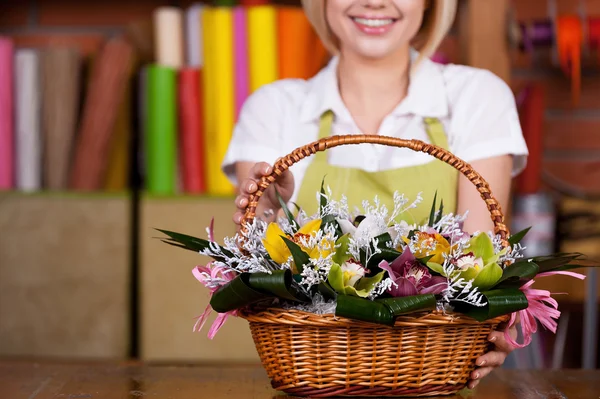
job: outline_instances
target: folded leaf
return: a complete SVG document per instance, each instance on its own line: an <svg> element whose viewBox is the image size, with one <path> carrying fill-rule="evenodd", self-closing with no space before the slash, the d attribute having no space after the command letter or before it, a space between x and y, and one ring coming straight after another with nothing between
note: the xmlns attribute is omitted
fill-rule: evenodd
<svg viewBox="0 0 600 399"><path fill-rule="evenodd" d="M528 308L528 302L524 293L519 288L507 288L482 292L488 303L482 307L478 307L460 302L451 302L455 309L460 312L479 321L484 321L492 318L522 310Z"/></svg>
<svg viewBox="0 0 600 399"><path fill-rule="evenodd" d="M539 266L534 262L522 261L518 261L504 269L500 280L495 284L493 288L500 288L519 287L521 286L536 276L539 270Z"/></svg>
<svg viewBox="0 0 600 399"><path fill-rule="evenodd" d="M288 269L284 270L277 270L270 273L252 273L248 278L248 282L251 288L284 299L302 302L308 302L311 300L296 281L293 278L291 270Z"/></svg>
<svg viewBox="0 0 600 399"><path fill-rule="evenodd" d="M236 278L217 290L212 296L210 303L214 310L221 313L236 309L267 299L275 297L300 302L309 302L310 298L304 293L293 278L291 271L288 269L276 271L272 273L243 273L237 276Z"/></svg>
<svg viewBox="0 0 600 399"><path fill-rule="evenodd" d="M291 252L296 268L298 274L302 273L304 266L310 263L310 258L308 254L301 249L297 244L286 237L282 236L282 238Z"/></svg>
<svg viewBox="0 0 600 399"><path fill-rule="evenodd" d="M322 294L325 299L334 299L336 298L336 294L332 287L326 282L321 282L318 286L318 291Z"/></svg>
<svg viewBox="0 0 600 399"><path fill-rule="evenodd" d="M435 309L436 307L436 297L432 294L426 294L422 295L418 295L402 297L388 298L376 300L378 302L385 304L392 312L394 316L398 316L404 314L421 311Z"/></svg>
<svg viewBox="0 0 600 399"><path fill-rule="evenodd" d="M394 317L392 311L384 304L380 302L352 296L344 295L337 295L336 313L335 311L336 316L344 317L374 323L387 325L391 326L394 325Z"/></svg>
<svg viewBox="0 0 600 399"><path fill-rule="evenodd" d="M366 267L372 272L379 272L379 264L384 260L390 263L394 261L397 258L402 255L402 253L393 249L387 248L385 249L380 249L380 253L373 254L367 263L365 258L365 263L360 262L364 265L366 263ZM361 250L361 255L363 255L362 252Z"/></svg>
<svg viewBox="0 0 600 399"><path fill-rule="evenodd" d="M228 283L217 290L211 297L210 304L215 311L221 313L225 313L232 310L238 309L271 297L273 296L251 288L249 281L250 273L242 273Z"/></svg>
<svg viewBox="0 0 600 399"><path fill-rule="evenodd" d="M477 275L473 283L474 286L479 288L482 292L487 290L494 286L500 279L503 273L503 269L496 263L492 263L482 268Z"/></svg>

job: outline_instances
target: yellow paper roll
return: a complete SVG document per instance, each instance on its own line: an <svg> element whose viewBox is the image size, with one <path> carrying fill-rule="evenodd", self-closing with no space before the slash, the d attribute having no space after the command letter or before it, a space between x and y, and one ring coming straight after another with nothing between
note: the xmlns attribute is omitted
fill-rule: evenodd
<svg viewBox="0 0 600 399"><path fill-rule="evenodd" d="M153 14L154 44L155 60L158 65L165 66L177 69L182 67L184 62L183 22L183 14L182 10L176 7L163 6L156 9Z"/></svg>
<svg viewBox="0 0 600 399"><path fill-rule="evenodd" d="M230 195L234 194L234 188L221 170L221 165L231 138L234 125L234 85L233 48L233 15L232 8L224 7L216 7L208 12L207 27L211 34L205 46L206 55L205 64L205 84L209 86L206 101L210 104L206 110L209 127L205 134L206 140L206 155L207 193L214 195Z"/></svg>
<svg viewBox="0 0 600 399"><path fill-rule="evenodd" d="M276 80L278 75L277 50L277 15L275 6L267 5L251 6L247 10L248 22L249 56L250 74L250 89L252 92L264 85L272 82Z"/></svg>

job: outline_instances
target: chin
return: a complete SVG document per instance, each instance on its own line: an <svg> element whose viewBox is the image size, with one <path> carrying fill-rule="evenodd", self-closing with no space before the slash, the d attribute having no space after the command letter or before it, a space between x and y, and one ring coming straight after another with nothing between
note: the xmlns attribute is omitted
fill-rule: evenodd
<svg viewBox="0 0 600 399"><path fill-rule="evenodd" d="M378 59L383 59L388 58L398 53L401 49L385 45L380 45L372 43L356 46L350 50L361 58L369 59L373 60Z"/></svg>

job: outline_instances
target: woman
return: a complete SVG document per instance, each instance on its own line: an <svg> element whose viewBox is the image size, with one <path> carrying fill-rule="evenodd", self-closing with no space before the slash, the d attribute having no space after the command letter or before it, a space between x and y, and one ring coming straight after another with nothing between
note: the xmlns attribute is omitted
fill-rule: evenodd
<svg viewBox="0 0 600 399"><path fill-rule="evenodd" d="M257 190L257 180L271 172L271 165L280 157L305 144L326 136L340 134L375 134L423 140L445 148L472 165L489 183L502 208L507 210L510 194L511 178L524 168L527 154L512 92L504 82L489 72L465 66L435 64L429 59L453 23L457 0L303 0L306 14L333 57L329 64L310 80L283 80L264 86L253 94L244 105L223 165L223 170L238 187L240 195L236 199L237 211L233 220L239 224L249 195ZM310 215L316 208L316 194L324 177L336 196L345 193L351 207L377 194L388 205L395 189L413 199L418 192L423 192L424 204L431 203L435 191L444 198L445 212L470 213L464 227L468 232L491 230L493 226L484 202L471 183L450 167L426 154L391 147L364 144L356 146L341 146L305 159L283 174L275 185L284 200L298 202ZM488 339L495 344L495 349L478 359L469 387L473 387L495 367L500 366L513 348L507 344L501 332L493 332ZM258 215L280 209L271 187L259 203ZM407 216L420 222L428 212L427 206L420 206L418 211Z"/></svg>

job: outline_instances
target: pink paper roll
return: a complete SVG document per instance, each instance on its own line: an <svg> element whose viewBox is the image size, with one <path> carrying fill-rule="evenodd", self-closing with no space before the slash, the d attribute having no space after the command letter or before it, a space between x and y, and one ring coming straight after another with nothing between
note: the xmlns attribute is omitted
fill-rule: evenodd
<svg viewBox="0 0 600 399"><path fill-rule="evenodd" d="M13 125L13 56L14 48L12 40L4 37L0 37L0 190L8 190L14 188L14 148Z"/></svg>
<svg viewBox="0 0 600 399"><path fill-rule="evenodd" d="M237 119L241 108L248 96L250 91L248 56L247 29L246 9L242 5L234 9L233 17L234 19L234 54L235 76L235 118Z"/></svg>

